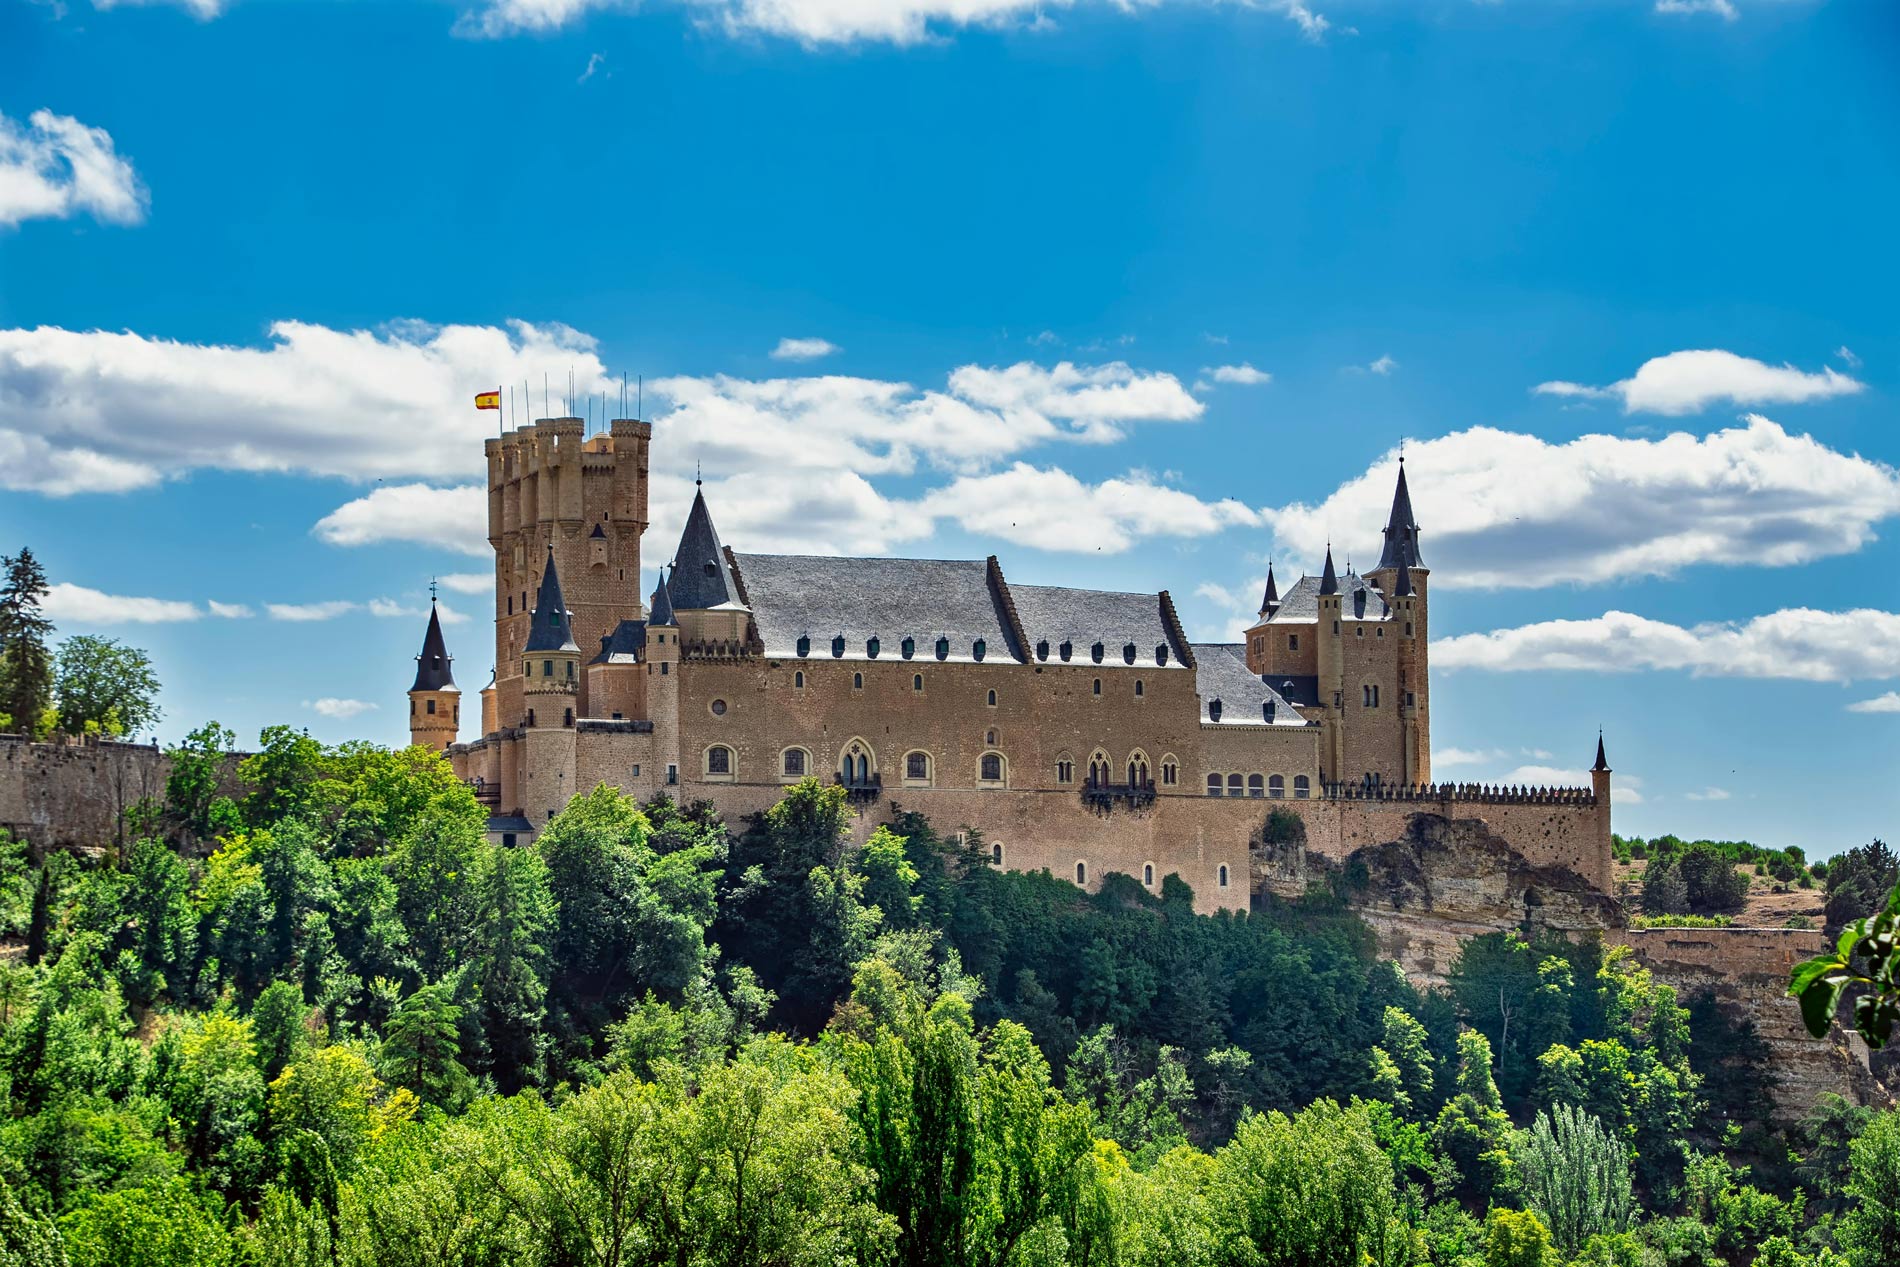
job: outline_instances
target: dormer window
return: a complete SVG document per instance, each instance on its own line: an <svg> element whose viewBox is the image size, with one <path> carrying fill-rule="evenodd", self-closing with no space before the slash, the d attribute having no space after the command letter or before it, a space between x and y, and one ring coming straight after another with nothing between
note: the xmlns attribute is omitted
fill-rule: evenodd
<svg viewBox="0 0 1900 1267"><path fill-rule="evenodd" d="M1132 641L1124 645L1123 653L1124 663L1131 665L1135 662L1137 652L1136 646Z"/></svg>
<svg viewBox="0 0 1900 1267"><path fill-rule="evenodd" d="M940 637L937 641L935 647L935 653L936 657L939 661L947 660L950 649L950 644L947 637Z"/></svg>
<svg viewBox="0 0 1900 1267"><path fill-rule="evenodd" d="M1217 723L1221 720L1223 708L1222 701L1217 698L1210 701L1208 705L1208 709L1210 720Z"/></svg>
<svg viewBox="0 0 1900 1267"><path fill-rule="evenodd" d="M1071 659L1073 651L1073 646L1071 642L1065 639L1058 648L1061 661L1067 662Z"/></svg>
<svg viewBox="0 0 1900 1267"><path fill-rule="evenodd" d="M716 577L717 573L716 561L709 560L704 563L704 572L707 577Z"/></svg>
<svg viewBox="0 0 1900 1267"><path fill-rule="evenodd" d="M908 660L914 657L916 647L915 638L906 636L900 644L900 650L904 659Z"/></svg>
<svg viewBox="0 0 1900 1267"><path fill-rule="evenodd" d="M1092 645L1091 650L1092 661L1098 664L1104 660L1105 650L1104 644L1098 641Z"/></svg>
<svg viewBox="0 0 1900 1267"><path fill-rule="evenodd" d="M797 639L796 648L796 652L798 656L803 657L809 656L811 648L811 638L807 635L802 635Z"/></svg>
<svg viewBox="0 0 1900 1267"><path fill-rule="evenodd" d="M836 635L832 641L832 655L836 658L842 658L845 651L845 640L843 635Z"/></svg>
<svg viewBox="0 0 1900 1267"><path fill-rule="evenodd" d="M973 658L978 661L982 661L985 657L986 651L986 641L980 638L973 643L972 650Z"/></svg>
<svg viewBox="0 0 1900 1267"><path fill-rule="evenodd" d="M1169 654L1169 650L1166 644L1158 644L1155 649L1155 659L1157 664L1165 666L1168 662Z"/></svg>
<svg viewBox="0 0 1900 1267"><path fill-rule="evenodd" d="M874 659L879 656L881 649L881 641L874 635L867 642L866 647L867 657Z"/></svg>
<svg viewBox="0 0 1900 1267"><path fill-rule="evenodd" d="M1046 639L1039 641L1036 645L1036 653L1038 660L1046 661L1049 654L1049 644Z"/></svg>

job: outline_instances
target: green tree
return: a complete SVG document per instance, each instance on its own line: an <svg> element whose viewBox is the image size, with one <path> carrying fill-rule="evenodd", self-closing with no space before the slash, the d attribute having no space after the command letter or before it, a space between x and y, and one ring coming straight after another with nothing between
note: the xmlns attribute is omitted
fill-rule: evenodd
<svg viewBox="0 0 1900 1267"><path fill-rule="evenodd" d="M60 1234L51 1221L25 1208L3 1174L0 1174L0 1267L70 1267Z"/></svg>
<svg viewBox="0 0 1900 1267"><path fill-rule="evenodd" d="M1837 1239L1855 1267L1883 1267L1900 1261L1900 1113L1890 1111L1877 1116L1851 1145L1847 1208L1837 1227Z"/></svg>
<svg viewBox="0 0 1900 1267"><path fill-rule="evenodd" d="M1466 1029L1457 1036L1458 1063L1456 1093L1441 1110L1432 1133L1437 1150L1453 1165L1457 1175L1453 1185L1457 1194L1477 1206L1495 1195L1507 1194L1515 1187L1514 1166L1507 1152L1512 1123L1501 1107L1502 1101L1491 1070L1491 1048L1483 1033Z"/></svg>
<svg viewBox="0 0 1900 1267"><path fill-rule="evenodd" d="M476 1064L507 1094L539 1078L541 1042L551 961L546 947L557 917L547 867L538 850L492 847L484 857L477 883L478 918L469 979L474 987L474 1007L483 1043Z"/></svg>
<svg viewBox="0 0 1900 1267"><path fill-rule="evenodd" d="M300 1059L308 1046L306 1020L310 1012L300 988L294 983L280 979L271 983L257 997L251 1010L252 1038L261 1074L267 1082L274 1081L288 1065Z"/></svg>
<svg viewBox="0 0 1900 1267"><path fill-rule="evenodd" d="M113 736L141 734L155 724L160 714L157 702L159 683L148 653L112 639L89 635L70 636L57 648L54 688L59 730L70 735L95 733Z"/></svg>
<svg viewBox="0 0 1900 1267"><path fill-rule="evenodd" d="M1561 1104L1548 1113L1541 1112L1513 1152L1527 1205L1539 1216L1560 1250L1574 1255L1591 1236L1626 1231L1635 1208L1627 1147L1607 1133L1594 1117Z"/></svg>
<svg viewBox="0 0 1900 1267"><path fill-rule="evenodd" d="M1560 1260L1549 1233L1535 1214L1499 1208L1491 1210L1486 1223L1486 1243L1484 1267L1559 1267Z"/></svg>
<svg viewBox="0 0 1900 1267"><path fill-rule="evenodd" d="M238 1244L226 1227L220 1202L202 1197L182 1178L163 1183L90 1194L86 1202L61 1219L61 1229L72 1267L223 1267L237 1263Z"/></svg>
<svg viewBox="0 0 1900 1267"><path fill-rule="evenodd" d="M236 804L224 791L226 776L230 769L236 734L213 720L187 734L183 742L167 749L169 768L165 792L164 819L169 831L183 842L205 842L236 829L239 821Z"/></svg>
<svg viewBox="0 0 1900 1267"><path fill-rule="evenodd" d="M0 712L11 729L31 736L40 733L41 724L52 703L53 664L47 641L55 628L40 608L49 589L44 570L28 548L23 547L16 556L0 556L0 571L5 572L0 584Z"/></svg>
<svg viewBox="0 0 1900 1267"><path fill-rule="evenodd" d="M379 1063L381 1073L390 1082L409 1089L424 1102L456 1112L473 1092L472 1080L461 1062L457 1026L461 1011L441 983L421 987L403 1000L384 1027Z"/></svg>
<svg viewBox="0 0 1900 1267"><path fill-rule="evenodd" d="M272 1129L286 1139L306 1130L321 1140L340 1177L348 1177L363 1149L380 1134L414 1114L416 1100L407 1090L391 1094L375 1075L369 1062L354 1046L336 1045L315 1051L288 1067L268 1086Z"/></svg>

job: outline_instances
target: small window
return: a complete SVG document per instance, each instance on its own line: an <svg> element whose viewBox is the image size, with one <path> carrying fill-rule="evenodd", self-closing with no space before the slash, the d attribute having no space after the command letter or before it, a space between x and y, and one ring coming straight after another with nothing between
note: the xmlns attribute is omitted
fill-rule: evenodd
<svg viewBox="0 0 1900 1267"><path fill-rule="evenodd" d="M1296 634L1289 634L1287 641L1289 651L1298 651L1299 647L1299 636Z"/></svg>
<svg viewBox="0 0 1900 1267"><path fill-rule="evenodd" d="M874 636L867 640L866 648L867 656L872 659L876 659L880 655L881 649L881 640Z"/></svg>
<svg viewBox="0 0 1900 1267"><path fill-rule="evenodd" d="M864 683L863 673L859 672L855 672L853 676L853 688L857 690L862 690Z"/></svg>
<svg viewBox="0 0 1900 1267"><path fill-rule="evenodd" d="M1065 639L1058 647L1060 659L1065 662L1071 659L1073 651L1073 646L1071 642Z"/></svg>
<svg viewBox="0 0 1900 1267"><path fill-rule="evenodd" d="M711 713L716 716L723 716L727 710L727 703L722 699L714 699L709 706Z"/></svg>
<svg viewBox="0 0 1900 1267"><path fill-rule="evenodd" d="M1004 850L1003 845L999 842L992 843L990 852L992 865L999 867L1003 865L1004 859Z"/></svg>
<svg viewBox="0 0 1900 1267"><path fill-rule="evenodd" d="M1227 783L1228 796L1239 797L1243 795L1243 776L1238 773L1233 773L1228 776Z"/></svg>
<svg viewBox="0 0 1900 1267"><path fill-rule="evenodd" d="M1000 754L988 753L982 756L980 762L980 779L985 782L1000 782L1003 777L1003 763Z"/></svg>
<svg viewBox="0 0 1900 1267"><path fill-rule="evenodd" d="M536 714L534 709L530 708L527 713L527 726L533 729L536 725Z"/></svg>
<svg viewBox="0 0 1900 1267"><path fill-rule="evenodd" d="M430 699L425 702L425 710L428 715L434 715L436 712L436 700Z"/></svg>
<svg viewBox="0 0 1900 1267"><path fill-rule="evenodd" d="M1092 694L1099 697L1102 693L1102 680L1098 678L1093 680L1092 689Z"/></svg>
<svg viewBox="0 0 1900 1267"><path fill-rule="evenodd" d="M987 693L987 706L992 707L997 706L997 693L994 689L990 689Z"/></svg>
<svg viewBox="0 0 1900 1267"><path fill-rule="evenodd" d="M633 763L631 767L631 777L637 779L641 776L641 763Z"/></svg>
<svg viewBox="0 0 1900 1267"><path fill-rule="evenodd" d="M1161 767L1161 781L1164 786L1175 786L1178 781L1178 766L1172 761L1164 761Z"/></svg>
<svg viewBox="0 0 1900 1267"><path fill-rule="evenodd" d="M1408 620L1405 624L1404 634L1408 637L1414 636L1414 623Z"/></svg>
<svg viewBox="0 0 1900 1267"><path fill-rule="evenodd" d="M1155 660L1158 665L1166 666L1169 655L1167 644L1163 644L1157 644L1155 651Z"/></svg>
<svg viewBox="0 0 1900 1267"><path fill-rule="evenodd" d="M666 676L670 675L670 662L662 661L660 665L660 671L662 676Z"/></svg>
<svg viewBox="0 0 1900 1267"><path fill-rule="evenodd" d="M782 771L784 776L790 778L802 778L807 772L807 754L803 749L792 748L785 751L782 758Z"/></svg>
<svg viewBox="0 0 1900 1267"><path fill-rule="evenodd" d="M678 781L678 765L669 763L666 768L666 782L668 786L677 785Z"/></svg>
<svg viewBox="0 0 1900 1267"><path fill-rule="evenodd" d="M1371 684L1362 686L1362 703L1365 708L1375 708L1379 706L1379 686Z"/></svg>
<svg viewBox="0 0 1900 1267"><path fill-rule="evenodd" d="M993 729L986 731L984 742L988 745L994 746L997 742L997 731Z"/></svg>
<svg viewBox="0 0 1900 1267"><path fill-rule="evenodd" d="M1098 641L1092 645L1090 654L1093 662L1098 664L1103 662L1105 651L1104 644Z"/></svg>
<svg viewBox="0 0 1900 1267"><path fill-rule="evenodd" d="M1223 795L1223 780L1221 775L1217 773L1210 773L1206 778L1207 795L1211 797L1219 797Z"/></svg>
<svg viewBox="0 0 1900 1267"><path fill-rule="evenodd" d="M907 636L900 642L900 650L903 658L908 660L914 657L916 646L915 638Z"/></svg>
<svg viewBox="0 0 1900 1267"><path fill-rule="evenodd" d="M832 654L834 658L842 658L845 651L845 638L841 635L836 635L832 641Z"/></svg>
<svg viewBox="0 0 1900 1267"><path fill-rule="evenodd" d="M552 660L543 660L543 678L549 678L553 676Z"/></svg>
<svg viewBox="0 0 1900 1267"><path fill-rule="evenodd" d="M1075 877L1076 883L1080 886L1085 886L1087 882L1087 864L1082 861L1077 861L1075 865Z"/></svg>
<svg viewBox="0 0 1900 1267"><path fill-rule="evenodd" d="M940 661L946 660L949 654L950 648L950 644L947 637L940 637L937 641L935 647L935 652L936 658Z"/></svg>
<svg viewBox="0 0 1900 1267"><path fill-rule="evenodd" d="M1132 641L1124 645L1123 652L1124 663L1131 665L1134 664L1137 653L1136 646Z"/></svg>
<svg viewBox="0 0 1900 1267"><path fill-rule="evenodd" d="M929 780L930 775L928 754L923 752L913 752L906 755L906 764L905 775L907 779L919 781Z"/></svg>
<svg viewBox="0 0 1900 1267"><path fill-rule="evenodd" d="M1074 772L1074 766L1072 760L1064 759L1056 763L1057 783L1066 784L1073 782Z"/></svg>
<svg viewBox="0 0 1900 1267"><path fill-rule="evenodd" d="M1285 785L1284 775L1274 774L1268 778L1268 794L1273 799L1284 799Z"/></svg>
<svg viewBox="0 0 1900 1267"><path fill-rule="evenodd" d="M803 657L809 656L811 647L811 638L807 635L802 635L797 639L796 648L796 652L798 656Z"/></svg>
<svg viewBox="0 0 1900 1267"><path fill-rule="evenodd" d="M1217 868L1217 883L1219 888L1227 888L1229 885L1229 871L1227 865L1223 864Z"/></svg>
<svg viewBox="0 0 1900 1267"><path fill-rule="evenodd" d="M1261 775L1257 773L1248 776L1248 795L1253 798L1260 798L1263 794L1263 780Z"/></svg>
<svg viewBox="0 0 1900 1267"><path fill-rule="evenodd" d="M1208 710L1210 721L1217 723L1221 720L1223 709L1222 701L1217 698L1208 702Z"/></svg>
<svg viewBox="0 0 1900 1267"><path fill-rule="evenodd" d="M794 675L794 685L795 689L803 689L805 685L805 676L802 670L797 670Z"/></svg>
<svg viewBox="0 0 1900 1267"><path fill-rule="evenodd" d="M502 844L504 848L512 848L516 846L517 842L517 837L515 833L502 833Z"/></svg>
<svg viewBox="0 0 1900 1267"><path fill-rule="evenodd" d="M985 658L986 652L986 640L979 638L972 644L972 654L974 659L980 662Z"/></svg>
<svg viewBox="0 0 1900 1267"><path fill-rule="evenodd" d="M1308 776L1303 774L1294 776L1294 799L1308 799L1310 795L1310 782Z"/></svg>
<svg viewBox="0 0 1900 1267"><path fill-rule="evenodd" d="M1383 626L1381 626L1376 629L1376 637L1383 638L1385 632Z"/></svg>
<svg viewBox="0 0 1900 1267"><path fill-rule="evenodd" d="M1154 884L1154 867L1152 863L1144 863L1143 870L1143 884L1147 887L1152 888Z"/></svg>
<svg viewBox="0 0 1900 1267"><path fill-rule="evenodd" d="M571 681L575 679L576 673L576 662L570 660L566 662L566 678Z"/></svg>
<svg viewBox="0 0 1900 1267"><path fill-rule="evenodd" d="M1047 661L1050 651L1048 640L1039 640L1036 646L1036 655L1038 660Z"/></svg>
<svg viewBox="0 0 1900 1267"><path fill-rule="evenodd" d="M913 674L913 690L920 693L924 688L924 681L921 674Z"/></svg>
<svg viewBox="0 0 1900 1267"><path fill-rule="evenodd" d="M1134 686L1134 695L1139 698L1144 696L1144 682L1140 679L1136 679Z"/></svg>
<svg viewBox="0 0 1900 1267"><path fill-rule="evenodd" d="M732 753L729 748L722 746L713 746L707 750L707 770L709 774L728 775L732 770Z"/></svg>
<svg viewBox="0 0 1900 1267"><path fill-rule="evenodd" d="M1362 624L1356 626L1355 632L1357 637L1363 638L1365 630L1365 626Z"/></svg>

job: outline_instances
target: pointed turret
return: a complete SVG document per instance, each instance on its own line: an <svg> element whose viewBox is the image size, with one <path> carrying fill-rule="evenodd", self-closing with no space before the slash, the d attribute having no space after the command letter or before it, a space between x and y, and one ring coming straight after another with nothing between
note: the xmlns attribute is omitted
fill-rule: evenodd
<svg viewBox="0 0 1900 1267"><path fill-rule="evenodd" d="M1319 592L1320 596L1339 594L1339 584L1332 554L1329 543L1327 549L1322 577Z"/></svg>
<svg viewBox="0 0 1900 1267"><path fill-rule="evenodd" d="M418 670L411 691L456 690L451 671L451 658L447 652L436 605L432 599L430 616L421 653L417 656Z"/></svg>
<svg viewBox="0 0 1900 1267"><path fill-rule="evenodd" d="M1405 566L1418 567L1422 563L1419 552L1419 529L1413 512L1403 459L1401 456L1398 478L1388 523L1384 530L1384 545L1378 569L1393 569Z"/></svg>
<svg viewBox="0 0 1900 1267"><path fill-rule="evenodd" d="M665 570L663 567L650 602L647 623L649 627L670 627L676 624L676 620Z"/></svg>
<svg viewBox="0 0 1900 1267"><path fill-rule="evenodd" d="M1607 764L1602 734L1600 730L1595 762L1592 768L1592 772L1609 772L1610 768Z"/></svg>
<svg viewBox="0 0 1900 1267"><path fill-rule="evenodd" d="M574 640L571 627L571 612L566 608L551 545L531 619L530 630L524 649L528 652L550 652L561 651L578 653L579 648Z"/></svg>
<svg viewBox="0 0 1900 1267"><path fill-rule="evenodd" d="M676 610L705 610L741 605L725 551L714 526L701 489L697 491L674 559L669 589L671 604Z"/></svg>
<svg viewBox="0 0 1900 1267"><path fill-rule="evenodd" d="M446 649L438 610L432 598L431 612L421 652L417 657L418 668L414 683L408 692L410 743L439 752L456 742L459 719L459 691L452 678L450 657Z"/></svg>
<svg viewBox="0 0 1900 1267"><path fill-rule="evenodd" d="M1394 589L1394 598L1414 596L1414 591L1412 580L1410 564L1404 564L1400 567Z"/></svg>
<svg viewBox="0 0 1900 1267"><path fill-rule="evenodd" d="M1270 562L1260 613L1261 617L1268 617L1276 613L1280 605L1280 598L1276 582L1273 566Z"/></svg>

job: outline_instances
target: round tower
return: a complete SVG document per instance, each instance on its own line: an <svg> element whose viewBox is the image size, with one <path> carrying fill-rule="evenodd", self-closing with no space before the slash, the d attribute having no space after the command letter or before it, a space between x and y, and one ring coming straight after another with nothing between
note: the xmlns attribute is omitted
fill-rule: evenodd
<svg viewBox="0 0 1900 1267"><path fill-rule="evenodd" d="M459 690L452 679L451 658L446 650L437 608L432 596L431 612L421 652L417 657L418 668L414 683L408 692L410 744L439 752L456 742L459 720Z"/></svg>
<svg viewBox="0 0 1900 1267"><path fill-rule="evenodd" d="M657 782L677 799L680 777L679 693L680 645L681 629L674 611L667 574L663 568L649 606L645 655L649 677L647 693L647 710L654 727L654 758L659 767Z"/></svg>
<svg viewBox="0 0 1900 1267"><path fill-rule="evenodd" d="M572 615L565 604L553 552L550 546L523 650L524 696L526 713L522 724L532 729L573 725L580 686L580 653L572 629Z"/></svg>

